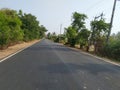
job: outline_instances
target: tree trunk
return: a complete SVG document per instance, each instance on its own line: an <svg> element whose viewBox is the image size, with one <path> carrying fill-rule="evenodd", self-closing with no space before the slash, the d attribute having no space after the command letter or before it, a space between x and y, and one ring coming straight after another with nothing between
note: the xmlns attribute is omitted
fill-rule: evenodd
<svg viewBox="0 0 120 90"><path fill-rule="evenodd" d="M86 51L89 52L89 46L86 46Z"/></svg>

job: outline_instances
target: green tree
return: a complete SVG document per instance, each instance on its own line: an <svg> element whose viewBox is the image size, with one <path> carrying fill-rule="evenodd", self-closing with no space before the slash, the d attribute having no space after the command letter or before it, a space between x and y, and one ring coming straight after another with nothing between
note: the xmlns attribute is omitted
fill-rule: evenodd
<svg viewBox="0 0 120 90"><path fill-rule="evenodd" d="M55 42L59 42L59 37L55 32L51 33L50 32L47 34L47 38Z"/></svg>
<svg viewBox="0 0 120 90"><path fill-rule="evenodd" d="M20 27L22 23L21 22L18 16L16 11L15 10L5 9L1 9L0 12L0 46L2 47L7 46L11 44L16 43L22 40L23 38L23 33Z"/></svg>
<svg viewBox="0 0 120 90"><path fill-rule="evenodd" d="M77 38L78 43L80 43L80 47L82 50L83 46L88 46L88 39L90 35L90 31L87 29L83 29L78 33Z"/></svg>
<svg viewBox="0 0 120 90"><path fill-rule="evenodd" d="M89 35L87 34L89 33L85 26L85 19L87 19L87 16L84 14L79 13L75 12L73 14L72 20L73 20L71 25L73 26L71 27L74 27L77 33L76 38L76 42L79 42L81 49L85 44L86 46L86 44L88 40ZM87 37L84 37L85 36Z"/></svg>
<svg viewBox="0 0 120 90"><path fill-rule="evenodd" d="M39 30L40 36L39 34L40 38L41 38L45 37L45 32L49 31L42 25L38 28L41 28Z"/></svg>
<svg viewBox="0 0 120 90"><path fill-rule="evenodd" d="M118 31L118 33L110 36L109 44L105 45L101 50L101 55L106 56L109 58L113 58L112 59L120 61L120 38L119 40L120 36L120 34Z"/></svg>
<svg viewBox="0 0 120 90"><path fill-rule="evenodd" d="M83 43L85 43L85 41L84 41L85 39L83 41L83 36L81 35L83 32L84 29L86 32L85 25L85 19L88 17L84 14L78 13L79 12L74 12L72 18L72 22L70 27L66 28L66 35L68 39L68 43L72 46L76 46L75 45L77 42L82 43L79 45L83 45Z"/></svg>
<svg viewBox="0 0 120 90"><path fill-rule="evenodd" d="M120 32L118 32L115 37L116 40L120 41Z"/></svg>
<svg viewBox="0 0 120 90"><path fill-rule="evenodd" d="M77 34L76 29L71 26L67 27L69 28L65 28L66 32L66 35L68 39L68 44L70 44L70 46L74 47L76 43L76 38Z"/></svg>
<svg viewBox="0 0 120 90"><path fill-rule="evenodd" d="M85 19L88 17L84 14L81 14L77 12L74 12L72 18L72 25L71 23L72 27L76 28L77 32L78 32L83 28L85 28Z"/></svg>
<svg viewBox="0 0 120 90"><path fill-rule="evenodd" d="M51 34L52 33L48 32L47 37L49 39L51 39Z"/></svg>
<svg viewBox="0 0 120 90"><path fill-rule="evenodd" d="M51 39L56 42L56 41L58 38L57 34L54 32L51 34Z"/></svg>
<svg viewBox="0 0 120 90"><path fill-rule="evenodd" d="M24 41L28 41L40 38L41 36L40 35L44 33L42 32L40 31L44 29L45 29L42 25L40 28L39 23L40 22L38 22L36 17L34 15L30 14L24 14L23 16L22 11L19 11L19 18L21 19L22 23L21 29L24 31Z"/></svg>
<svg viewBox="0 0 120 90"><path fill-rule="evenodd" d="M95 52L98 52L98 48L99 49L104 45L106 40L106 36L108 33L109 27L109 23L107 23L106 24L105 19L101 18L103 19L91 21L91 25L90 23L92 31L91 38L90 39L93 44L94 44L95 48Z"/></svg>

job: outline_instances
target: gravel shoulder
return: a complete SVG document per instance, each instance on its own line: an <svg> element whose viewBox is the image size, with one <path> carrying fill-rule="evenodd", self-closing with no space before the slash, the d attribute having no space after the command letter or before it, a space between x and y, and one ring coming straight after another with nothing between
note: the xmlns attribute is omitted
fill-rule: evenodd
<svg viewBox="0 0 120 90"><path fill-rule="evenodd" d="M13 46L11 46L4 50L0 50L0 60L1 60L10 55L20 50L30 46L40 41L41 40L33 40L35 41L26 42L22 42L24 43L17 44Z"/></svg>

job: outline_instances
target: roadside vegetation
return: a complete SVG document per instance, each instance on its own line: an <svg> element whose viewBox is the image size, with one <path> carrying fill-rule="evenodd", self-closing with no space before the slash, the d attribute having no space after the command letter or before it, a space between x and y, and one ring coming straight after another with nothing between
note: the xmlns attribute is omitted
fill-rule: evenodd
<svg viewBox="0 0 120 90"><path fill-rule="evenodd" d="M101 14L93 19L90 23L91 29L89 30L86 26L86 19L88 18L87 15L81 13L75 12L72 15L72 20L71 24L67 27L66 26L63 34L61 34L57 35L55 32L51 33L50 32L46 35L45 36L45 32L48 30L42 25L41 25L35 16L29 13L30 14L23 13L22 10L20 10L18 11L5 8L0 10L0 49L5 49L12 45L14 45L18 43L31 41L33 40L42 38L46 36L49 39L54 40L52 41L63 43L66 45L73 47L79 46L79 48L88 52L96 54L102 56L110 58L114 60L120 61L120 32L119 32L116 34L112 34L108 43L106 43L106 39L109 31L109 23L107 23L103 15L104 14Z"/></svg>
<svg viewBox="0 0 120 90"><path fill-rule="evenodd" d="M110 38L109 42L107 44L106 40L108 33L110 24L106 22L105 17L104 19L103 13L96 17L90 22L91 29L89 30L86 26L86 22L85 22L87 18L87 15L76 12L75 11L72 15L72 21L70 26L65 28L65 29L64 33L60 35L56 35L55 32L51 34L52 33L48 33L47 36L47 38L52 40L56 42L61 42L72 47L78 46L79 44L79 48L88 52L92 53L109 58L115 60L120 61L120 32L119 32L116 34L111 35Z"/></svg>
<svg viewBox="0 0 120 90"><path fill-rule="evenodd" d="M37 18L34 15L30 14L23 13L22 10L19 10L17 13L17 11L5 8L3 9L1 9L0 12L0 49L5 49L9 46L25 41L26 42L37 39L39 39L45 36L45 32L48 30L42 25L41 26L38 20L37 22Z"/></svg>

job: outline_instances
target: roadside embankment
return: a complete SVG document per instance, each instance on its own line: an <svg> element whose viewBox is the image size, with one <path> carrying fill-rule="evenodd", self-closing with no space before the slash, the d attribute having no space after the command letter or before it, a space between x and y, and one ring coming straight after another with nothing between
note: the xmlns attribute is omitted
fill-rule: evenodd
<svg viewBox="0 0 120 90"><path fill-rule="evenodd" d="M16 52L20 50L28 47L40 41L41 40L32 40L34 41L19 43L21 44L17 44L13 46L11 46L4 50L0 50L0 60Z"/></svg>

